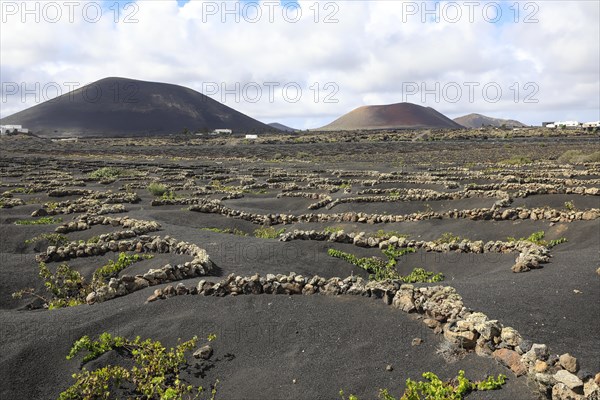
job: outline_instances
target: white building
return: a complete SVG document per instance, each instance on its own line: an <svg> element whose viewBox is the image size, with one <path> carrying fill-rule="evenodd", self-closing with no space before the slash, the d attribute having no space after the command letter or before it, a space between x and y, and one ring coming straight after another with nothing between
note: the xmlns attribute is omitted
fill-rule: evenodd
<svg viewBox="0 0 600 400"><path fill-rule="evenodd" d="M566 127L576 127L580 126L580 123L577 121L559 121L554 123L554 125L557 127L565 126Z"/></svg>
<svg viewBox="0 0 600 400"><path fill-rule="evenodd" d="M254 140L258 138L258 135L252 134L246 134L245 137L245 139L249 139Z"/></svg>
<svg viewBox="0 0 600 400"><path fill-rule="evenodd" d="M230 129L216 129L211 133L216 134L232 134L232 130Z"/></svg>
<svg viewBox="0 0 600 400"><path fill-rule="evenodd" d="M596 122L591 122L583 123L582 127L585 128L591 128L600 127L600 121L594 121Z"/></svg>
<svg viewBox="0 0 600 400"><path fill-rule="evenodd" d="M53 142L61 142L74 143L78 142L78 138L74 137L75 138L66 138L52 139Z"/></svg>
<svg viewBox="0 0 600 400"><path fill-rule="evenodd" d="M29 133L29 129L22 128L22 125L0 125L0 133L1 135L5 135L13 133L15 130L19 133Z"/></svg>

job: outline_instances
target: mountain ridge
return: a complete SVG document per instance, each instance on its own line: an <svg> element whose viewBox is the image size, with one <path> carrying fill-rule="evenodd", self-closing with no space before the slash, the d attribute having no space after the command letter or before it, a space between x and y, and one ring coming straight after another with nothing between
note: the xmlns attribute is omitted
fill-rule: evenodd
<svg viewBox="0 0 600 400"><path fill-rule="evenodd" d="M268 126L269 126L276 129L280 131L287 132L294 132L298 131L298 129L292 128L283 124L276 122L273 122L268 124Z"/></svg>
<svg viewBox="0 0 600 400"><path fill-rule="evenodd" d="M0 120L1 124L19 124L39 135L52 137L59 136L104 136L108 137L125 136L146 136L173 134L185 131L211 131L215 129L230 129L235 133L262 132L274 130L267 125L212 99L204 94L183 86L167 83L145 81L119 77L108 77L89 84L63 95L11 115Z"/></svg>
<svg viewBox="0 0 600 400"><path fill-rule="evenodd" d="M319 131L344 130L365 130L388 129L419 128L442 128L459 129L463 127L453 121L433 108L420 106L412 103L408 103L404 102L385 105L379 105L361 106L341 116L329 124L314 130Z"/></svg>
<svg viewBox="0 0 600 400"><path fill-rule="evenodd" d="M491 117L476 113L472 113L459 117L455 118L453 121L465 127L470 128L479 128L485 126L489 126L500 127L504 125L510 127L526 127L527 125L515 120L509 119L503 119Z"/></svg>

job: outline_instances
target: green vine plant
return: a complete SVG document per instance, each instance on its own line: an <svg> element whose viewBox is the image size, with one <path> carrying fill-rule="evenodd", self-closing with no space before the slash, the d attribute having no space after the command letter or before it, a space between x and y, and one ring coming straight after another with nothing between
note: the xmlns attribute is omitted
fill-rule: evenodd
<svg viewBox="0 0 600 400"><path fill-rule="evenodd" d="M15 221L16 226L17 225L48 225L60 223L62 222L62 218L46 217L39 217L41 218L30 220L19 220Z"/></svg>
<svg viewBox="0 0 600 400"><path fill-rule="evenodd" d="M161 199L166 200L175 200L181 197L175 192L176 191L171 190L162 194Z"/></svg>
<svg viewBox="0 0 600 400"><path fill-rule="evenodd" d="M201 228L201 230L224 234L232 234L238 236L248 236L248 234L243 231L236 228L225 228L225 229L213 227L207 227L205 228Z"/></svg>
<svg viewBox="0 0 600 400"><path fill-rule="evenodd" d="M113 167L104 167L94 171L89 174L90 177L94 179L115 179L123 175L125 175L125 171L119 168Z"/></svg>
<svg viewBox="0 0 600 400"><path fill-rule="evenodd" d="M210 184L210 185L214 191L219 191L233 194L238 193L242 193L245 191L240 188L242 187L232 186L227 186L222 184L224 183L219 180L212 180Z"/></svg>
<svg viewBox="0 0 600 400"><path fill-rule="evenodd" d="M58 233L43 233L39 235L27 240L25 240L25 244L35 244L42 241L47 241L50 245L54 246L58 246L68 244L69 240L66 236Z"/></svg>
<svg viewBox="0 0 600 400"><path fill-rule="evenodd" d="M403 276L399 274L396 267L399 259L406 254L415 252L415 248L407 248L397 249L389 245L386 249L382 250L383 254L387 256L387 261L377 257L369 257L359 258L352 254L337 250L332 248L328 250L328 255L332 257L341 259L349 263L365 270L370 274L368 279L377 281L388 280L399 280L408 283L424 282L429 283L442 281L444 278L443 274L439 273L428 272L421 268L415 268L408 276Z"/></svg>
<svg viewBox="0 0 600 400"><path fill-rule="evenodd" d="M394 236L398 238L408 238L409 236L408 234L402 233L398 231L386 231L382 229L380 229L375 233L375 237L382 239L389 239Z"/></svg>
<svg viewBox="0 0 600 400"><path fill-rule="evenodd" d="M422 268L414 268L409 275L404 276L400 278L404 283L432 283L444 281L444 277L442 273L436 273L428 271Z"/></svg>
<svg viewBox="0 0 600 400"><path fill-rule="evenodd" d="M343 230L343 228L341 227L337 227L329 226L324 228L324 231L329 234L342 232Z"/></svg>
<svg viewBox="0 0 600 400"><path fill-rule="evenodd" d="M464 241L462 240L466 240L468 241L469 239L452 234L454 233L448 232L444 232L438 239L434 240L434 243L439 244L443 244L458 243Z"/></svg>
<svg viewBox="0 0 600 400"><path fill-rule="evenodd" d="M35 297L43 301L45 307L49 309L53 309L83 304L87 295L91 289L86 283L84 277L77 271L69 267L66 263L60 264L57 268L55 273L52 273L45 263L41 262L39 265L39 276L44 282L44 286L50 297L39 294L32 288L23 289L12 294L12 298L19 299L25 296L30 296Z"/></svg>
<svg viewBox="0 0 600 400"><path fill-rule="evenodd" d="M57 400L106 399L119 399L126 393L136 399L155 400L171 400L198 399L204 390L202 386L195 386L188 383L180 376L181 370L189 365L186 354L197 347L198 338L194 337L186 342L179 342L176 347L168 349L163 346L161 342L150 339L142 340L139 336L132 340L104 332L94 341L88 336L84 336L75 341L66 358L71 359L83 352L87 352L83 358L82 365L95 359L110 351L115 351L123 357L129 359L133 362L124 364L133 366L129 368L118 365L109 365L93 370L88 370L84 366L80 372L73 374L74 384L60 394ZM215 400L217 380L210 393L210 399Z"/></svg>
<svg viewBox="0 0 600 400"><path fill-rule="evenodd" d="M573 201L568 201L564 202L564 208L569 211L576 211L576 209L575 205Z"/></svg>
<svg viewBox="0 0 600 400"><path fill-rule="evenodd" d="M256 229L254 232L254 236L258 238L267 239L275 239L285 232L285 228L282 228L278 230L273 227L263 227Z"/></svg>
<svg viewBox="0 0 600 400"><path fill-rule="evenodd" d="M137 254L131 255L121 252L116 262L111 260L105 265L99 268L94 272L92 282L92 287L95 288L105 285L111 278L118 276L119 272L120 272L134 263L147 259L153 258L153 255L143 255Z"/></svg>
<svg viewBox="0 0 600 400"><path fill-rule="evenodd" d="M44 295L37 293L35 289L31 288L23 289L12 294L13 298L18 299L28 296L34 297L42 300L45 308L54 309L79 305L84 304L88 294L102 286L106 285L110 278L117 276L119 272L136 262L153 257L152 255L129 255L125 253L120 253L117 261L109 260L107 264L97 269L94 273L90 283L78 272L65 263L60 264L54 274L43 261L38 266L39 270L38 275L43 280L45 289L48 295Z"/></svg>
<svg viewBox="0 0 600 400"><path fill-rule="evenodd" d="M465 396L474 391L486 391L499 389L506 383L506 376L501 374L496 378L489 376L483 380L474 382L465 377L464 371L460 370L458 376L449 382L444 382L432 372L426 372L422 374L424 381L415 381L407 379L406 384L406 388L399 400L462 400ZM397 400L396 397L392 396L387 389L380 389L378 398L382 400ZM350 394L348 400L360 400L357 396ZM343 391L341 389L339 393L342 400L347 400Z"/></svg>
<svg viewBox="0 0 600 400"><path fill-rule="evenodd" d="M537 245L544 246L550 248L554 247L559 244L566 243L568 240L564 237L552 240L545 240L545 232L543 231L533 232L529 237L524 237L517 239L514 237L508 237L507 240L508 242L523 241L527 241Z"/></svg>
<svg viewBox="0 0 600 400"><path fill-rule="evenodd" d="M157 182L152 182L147 186L147 190L153 195L157 197L161 197L163 196L169 191L168 187L164 184Z"/></svg>

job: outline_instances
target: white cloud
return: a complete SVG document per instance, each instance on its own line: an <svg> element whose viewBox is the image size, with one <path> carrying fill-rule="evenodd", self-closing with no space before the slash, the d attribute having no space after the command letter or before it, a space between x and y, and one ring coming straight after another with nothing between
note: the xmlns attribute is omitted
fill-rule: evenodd
<svg viewBox="0 0 600 400"><path fill-rule="evenodd" d="M277 121L301 128L312 128L328 122L360 105L390 103L406 100L435 108L452 116L475 112L520 119L529 123L568 117L583 120L599 120L600 100L599 2L582 1L531 2L539 8L534 16L540 21L532 24L521 21L532 9L520 9L519 24L512 20L511 2L503 4L504 16L500 24L487 23L480 12L485 3L475 9L473 22L469 21L466 3L458 2L463 14L458 22L450 23L443 14L440 22L421 23L422 2L356 1L325 2L299 1L303 15L296 24L285 20L295 15L292 9L261 1L262 18L254 24L241 16L238 24L232 14L223 15L222 2L192 0L180 8L175 0L137 1L136 23L123 23L123 18L135 8L121 11L119 24L113 22L113 11L105 8L103 18L97 23L87 22L78 11L72 24L65 15L58 23L34 22L32 16L23 24L20 15L3 15L0 43L2 62L0 69L2 84L26 82L29 89L38 81L41 87L50 82L78 82L82 85L109 76L121 76L179 84L201 91L208 81L223 84L228 88L255 82L263 88L260 102L236 101L232 95L216 94L211 97L255 118L268 122ZM408 96L401 91L412 83L430 88L459 84L464 93L457 103L427 95L423 103L420 94ZM34 96L4 95L1 117L36 104ZM302 98L296 103L286 101L280 89L283 85L296 82L302 86ZM502 96L496 104L485 100L481 89L487 83L497 83L502 89ZM523 103L528 81L538 86L537 103ZM333 104L322 101L333 89L322 90L330 81L339 87ZM279 82L273 102L269 102L267 82ZM468 82L478 82L473 103L468 100ZM3 12L13 2L1 0ZM419 8L417 15L409 15L412 5ZM338 23L324 23L327 16L337 19ZM520 96L515 104L514 97L517 85ZM315 102L316 83L321 90ZM269 10L274 10L273 20L269 20ZM449 2L439 2L440 10ZM208 15L216 7L217 14Z"/></svg>

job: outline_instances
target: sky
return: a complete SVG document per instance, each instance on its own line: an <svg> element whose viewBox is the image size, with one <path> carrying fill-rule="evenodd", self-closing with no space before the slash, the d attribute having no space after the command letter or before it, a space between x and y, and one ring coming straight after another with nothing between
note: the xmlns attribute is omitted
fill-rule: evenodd
<svg viewBox="0 0 600 400"><path fill-rule="evenodd" d="M471 113L479 113L494 117L516 119L535 126L544 121L574 120L585 122L600 120L600 1L347 1L308 0L288 1L203 1L199 0L91 1L0 1L1 101L0 117L4 117L108 76L171 83L189 87L265 123L278 122L300 129L317 128L360 106L409 102L433 108L452 118Z"/></svg>

